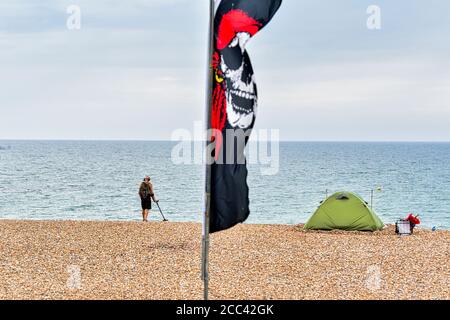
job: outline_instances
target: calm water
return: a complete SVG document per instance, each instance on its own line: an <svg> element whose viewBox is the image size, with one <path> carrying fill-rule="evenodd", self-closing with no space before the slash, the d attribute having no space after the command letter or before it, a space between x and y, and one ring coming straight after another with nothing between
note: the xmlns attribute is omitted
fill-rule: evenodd
<svg viewBox="0 0 450 320"><path fill-rule="evenodd" d="M172 142L122 142L0 141L0 218L41 219L135 220L140 218L140 205L137 190L142 177L145 173L151 174L162 208L171 221L201 221L203 167L196 165L173 165L170 159ZM370 190L382 185L382 192L375 192L374 209L385 223L391 223L410 212L420 214L424 226L450 229L450 143L285 143L280 145L280 172L274 176L262 176L259 165L249 165L249 177L251 208L250 223L293 223L305 222L323 198L327 189L331 192L339 190L356 191L370 202ZM158 219L155 213L152 218Z"/></svg>

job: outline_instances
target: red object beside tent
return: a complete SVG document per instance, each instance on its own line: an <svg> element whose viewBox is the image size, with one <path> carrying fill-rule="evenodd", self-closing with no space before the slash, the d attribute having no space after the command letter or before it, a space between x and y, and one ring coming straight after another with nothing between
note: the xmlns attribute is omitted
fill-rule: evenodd
<svg viewBox="0 0 450 320"><path fill-rule="evenodd" d="M403 220L408 221L412 224L416 225L420 224L420 220L412 214L409 214L407 218Z"/></svg>

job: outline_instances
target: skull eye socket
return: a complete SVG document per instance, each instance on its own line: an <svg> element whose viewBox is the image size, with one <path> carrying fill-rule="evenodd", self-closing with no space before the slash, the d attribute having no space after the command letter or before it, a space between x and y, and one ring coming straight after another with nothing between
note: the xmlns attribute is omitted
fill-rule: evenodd
<svg viewBox="0 0 450 320"><path fill-rule="evenodd" d="M226 65L227 69L236 70L240 68L242 64L243 52L242 53L240 46L232 47L229 46L221 50L221 54L223 62Z"/></svg>

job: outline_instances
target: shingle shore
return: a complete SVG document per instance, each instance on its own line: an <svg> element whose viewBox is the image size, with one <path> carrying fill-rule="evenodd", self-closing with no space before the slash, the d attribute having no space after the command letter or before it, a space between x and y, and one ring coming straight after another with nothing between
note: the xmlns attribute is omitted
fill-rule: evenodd
<svg viewBox="0 0 450 320"><path fill-rule="evenodd" d="M413 236L401 237L395 235L391 226L381 232L305 232L299 226L277 225L254 225L246 224L212 235L210 257L210 299L449 299L449 249L450 231L433 231L418 229ZM200 276L201 225L194 223L86 222L78 221L22 221L0 220L0 299L202 299L202 284Z"/></svg>

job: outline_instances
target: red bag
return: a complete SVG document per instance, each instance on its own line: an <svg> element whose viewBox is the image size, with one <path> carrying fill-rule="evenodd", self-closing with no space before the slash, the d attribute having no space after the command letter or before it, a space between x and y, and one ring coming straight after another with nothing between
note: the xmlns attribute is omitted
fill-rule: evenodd
<svg viewBox="0 0 450 320"><path fill-rule="evenodd" d="M409 214L407 218L403 220L408 221L413 225L417 225L420 224L420 220L415 216L413 214Z"/></svg>

